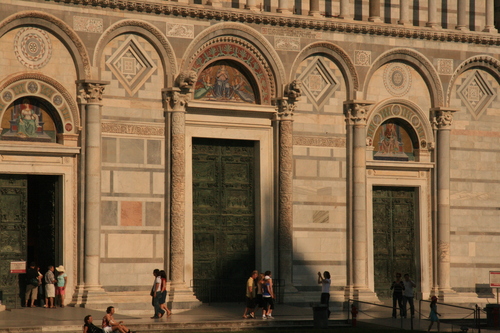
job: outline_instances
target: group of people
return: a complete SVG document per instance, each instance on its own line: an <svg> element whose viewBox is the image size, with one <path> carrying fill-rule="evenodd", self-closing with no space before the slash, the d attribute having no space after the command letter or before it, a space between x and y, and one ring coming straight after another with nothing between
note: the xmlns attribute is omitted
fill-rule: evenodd
<svg viewBox="0 0 500 333"><path fill-rule="evenodd" d="M151 291L150 295L152 296L152 304L154 308L154 314L150 319L157 319L161 318L165 313L169 317L172 313L168 308L166 304L167 291L166 289L167 279L165 270L154 269L153 274L155 278Z"/></svg>
<svg viewBox="0 0 500 333"><path fill-rule="evenodd" d="M407 306L409 303L410 309L411 317L414 318L415 311L413 297L414 299L414 289L416 286L415 282L411 280L409 274L405 274L403 281L401 278L401 273L396 273L396 277L395 281L393 281L390 289L393 290L393 308L392 317L396 318L397 314L397 310L396 306L398 305L400 310L400 315L403 319L407 317ZM440 330L439 318L437 317L441 315L437 311L437 302L438 298L436 296L432 296L430 306L430 313L429 317L430 321L430 324L428 328L428 332L430 331L434 323L436 322L438 331Z"/></svg>
<svg viewBox="0 0 500 333"><path fill-rule="evenodd" d="M56 308L56 300L59 306L64 307L65 290L67 283L67 275L65 272L64 266L61 265L56 268L52 265L48 266L47 271L44 276L41 274L40 269L34 262L31 262L26 272L25 307L36 307L34 302L38 299L44 308Z"/></svg>
<svg viewBox="0 0 500 333"><path fill-rule="evenodd" d="M122 321L116 321L114 318L115 309L113 306L109 306L106 310L106 313L102 319L102 324L100 328L93 324L93 319L91 315L88 315L84 318L83 333L111 333L117 331L121 333L132 333L132 331L125 326Z"/></svg>
<svg viewBox="0 0 500 333"><path fill-rule="evenodd" d="M262 309L262 319L275 319L272 315L274 308L274 304L275 294L273 288L273 280L271 271L267 271L264 273L260 273L255 269L251 274L247 281L246 288L246 307L243 316L246 319L255 318L255 308L258 307Z"/></svg>

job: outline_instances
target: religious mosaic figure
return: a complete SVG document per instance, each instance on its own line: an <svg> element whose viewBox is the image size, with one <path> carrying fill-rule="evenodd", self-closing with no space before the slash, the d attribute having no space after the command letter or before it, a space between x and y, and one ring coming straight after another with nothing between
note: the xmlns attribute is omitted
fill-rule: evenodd
<svg viewBox="0 0 500 333"><path fill-rule="evenodd" d="M378 129L375 141L378 147L374 152L374 160L391 160L408 161L410 158L413 159L413 151L412 153L410 140L406 132L397 124L388 122L384 124ZM405 149L405 139L410 148Z"/></svg>
<svg viewBox="0 0 500 333"><path fill-rule="evenodd" d="M199 99L211 101L221 101L238 102L255 103L255 97L254 90L245 76L237 69L224 62L220 62L215 65L207 68L201 73L195 87L195 99Z"/></svg>
<svg viewBox="0 0 500 333"><path fill-rule="evenodd" d="M18 136L23 137L37 137L37 129L41 128L39 124L39 115L35 111L33 107L28 99L24 99L21 105L21 110L18 115L17 120L18 132Z"/></svg>

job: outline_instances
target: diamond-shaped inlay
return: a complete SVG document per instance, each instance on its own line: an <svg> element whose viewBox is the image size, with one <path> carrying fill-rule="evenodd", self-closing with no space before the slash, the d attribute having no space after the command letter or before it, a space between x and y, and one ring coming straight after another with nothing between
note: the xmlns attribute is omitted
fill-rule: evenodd
<svg viewBox="0 0 500 333"><path fill-rule="evenodd" d="M157 67L156 65L149 55L142 47L132 35L125 40L117 50L116 49L106 62L107 66L130 95L134 95L152 75L155 71Z"/></svg>
<svg viewBox="0 0 500 333"><path fill-rule="evenodd" d="M469 111L474 115L476 119L483 113L490 104L497 94L488 81L485 79L480 71L476 70L470 75L458 89L458 95Z"/></svg>
<svg viewBox="0 0 500 333"><path fill-rule="evenodd" d="M302 73L299 78L302 82L302 86L305 93L311 101L317 108L321 108L335 92L339 86L332 71L321 57L314 57Z"/></svg>

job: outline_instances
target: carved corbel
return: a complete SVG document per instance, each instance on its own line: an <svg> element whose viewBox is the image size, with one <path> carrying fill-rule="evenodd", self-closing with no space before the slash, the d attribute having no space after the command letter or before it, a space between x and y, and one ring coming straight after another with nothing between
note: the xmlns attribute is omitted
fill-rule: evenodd
<svg viewBox="0 0 500 333"><path fill-rule="evenodd" d="M162 93L165 111L185 111L188 104L191 98L193 90L194 84L196 83L197 75L193 70L188 72L184 72L179 74L175 81L175 86L170 88L164 89Z"/></svg>

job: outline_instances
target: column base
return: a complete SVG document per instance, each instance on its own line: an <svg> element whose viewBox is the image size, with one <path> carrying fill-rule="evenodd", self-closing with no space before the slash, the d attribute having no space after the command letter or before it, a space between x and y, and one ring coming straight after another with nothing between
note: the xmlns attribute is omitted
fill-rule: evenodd
<svg viewBox="0 0 500 333"><path fill-rule="evenodd" d="M368 20L369 22L378 23L382 23L382 21L380 17L369 17Z"/></svg>
<svg viewBox="0 0 500 333"><path fill-rule="evenodd" d="M355 300L353 301L358 301L377 304L381 304L382 303L379 299L375 292L365 287L363 288L359 288L353 287L351 293L352 293L350 299ZM358 303L357 306L360 309L367 309L373 307L374 305L362 303Z"/></svg>
<svg viewBox="0 0 500 333"><path fill-rule="evenodd" d="M87 285L79 285L75 288L75 292L70 306L80 307L103 311L109 306L113 304L113 302L102 286L98 285L91 286Z"/></svg>
<svg viewBox="0 0 500 333"><path fill-rule="evenodd" d="M292 14L292 13L289 9L285 9L279 8L277 9L277 13L286 14Z"/></svg>
<svg viewBox="0 0 500 333"><path fill-rule="evenodd" d="M453 290L448 288L444 289L439 288L438 291L438 302L445 303L458 303L459 301L459 296L456 291Z"/></svg>
<svg viewBox="0 0 500 333"><path fill-rule="evenodd" d="M426 25L426 27L434 29L441 29L441 28L437 23L431 22L427 22Z"/></svg>
<svg viewBox="0 0 500 333"><path fill-rule="evenodd" d="M465 26L457 26L456 25L455 30L464 31L466 31L464 32L471 31Z"/></svg>
<svg viewBox="0 0 500 333"><path fill-rule="evenodd" d="M319 18L323 16L321 15L320 11L312 11L310 12L309 12L308 16Z"/></svg>
<svg viewBox="0 0 500 333"><path fill-rule="evenodd" d="M199 306L203 303L198 300L195 296L193 292L188 286L184 284L175 283L170 283L170 286L167 285L167 302L172 305L172 309L191 309Z"/></svg>
<svg viewBox="0 0 500 333"><path fill-rule="evenodd" d="M482 32L491 33L498 33L498 30L496 28L492 27L485 27L482 31Z"/></svg>
<svg viewBox="0 0 500 333"><path fill-rule="evenodd" d="M411 24L407 21L398 21L397 24L404 27L409 27Z"/></svg>

